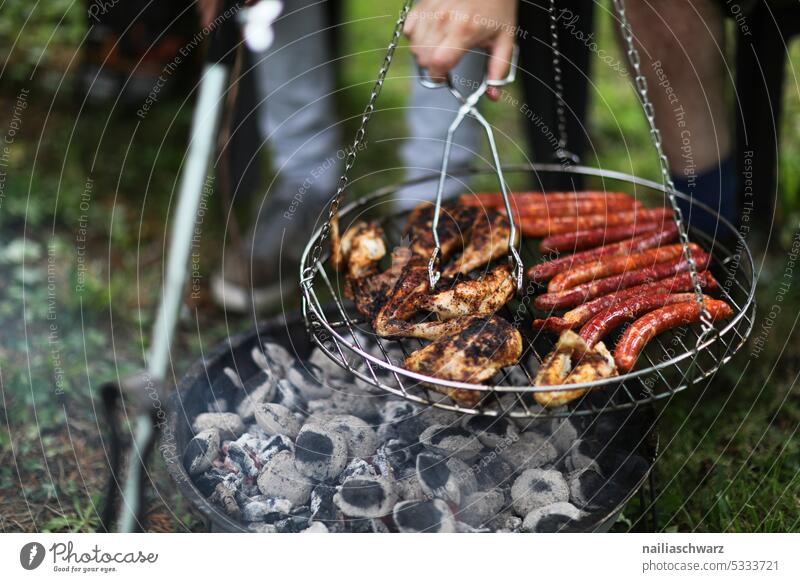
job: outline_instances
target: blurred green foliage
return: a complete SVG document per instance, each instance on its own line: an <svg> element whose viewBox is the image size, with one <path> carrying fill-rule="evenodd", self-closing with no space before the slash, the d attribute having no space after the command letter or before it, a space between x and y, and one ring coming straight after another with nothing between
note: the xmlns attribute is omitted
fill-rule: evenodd
<svg viewBox="0 0 800 582"><path fill-rule="evenodd" d="M17 82L28 77L36 67L52 65L60 66L64 64L64 55L71 55L79 47L87 28L87 17L84 0L39 0L33 1L11 0L3 3L0 9L0 56L8 62L2 75Z"/></svg>

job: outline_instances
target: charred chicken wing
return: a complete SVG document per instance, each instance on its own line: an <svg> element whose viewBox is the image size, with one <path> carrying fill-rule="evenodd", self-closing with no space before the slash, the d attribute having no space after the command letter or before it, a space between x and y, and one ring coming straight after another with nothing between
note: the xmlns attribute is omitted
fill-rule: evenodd
<svg viewBox="0 0 800 582"><path fill-rule="evenodd" d="M501 368L516 364L522 353L522 335L507 321L499 317L466 316L451 320L457 330L410 354L406 359L404 365L406 369L437 378L467 383L480 384L492 378ZM438 390L446 394L459 403L469 406L475 406L485 394L478 391L436 387Z"/></svg>

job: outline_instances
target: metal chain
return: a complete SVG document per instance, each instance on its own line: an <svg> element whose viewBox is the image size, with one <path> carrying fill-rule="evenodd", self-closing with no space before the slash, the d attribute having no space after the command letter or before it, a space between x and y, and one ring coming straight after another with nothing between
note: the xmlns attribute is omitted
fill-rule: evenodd
<svg viewBox="0 0 800 582"><path fill-rule="evenodd" d="M311 252L310 269L316 269L322 255L324 242L330 233L332 223L337 220L339 208L349 181L348 175L355 163L358 152L365 139L367 126L382 88L402 33L403 27L411 7L412 0L405 0L395 25L393 33L368 102L362 114L360 126L357 131L352 144L347 153L342 174L339 180L336 193L329 206L327 221L323 224L320 234Z"/></svg>
<svg viewBox="0 0 800 582"><path fill-rule="evenodd" d="M697 270L697 265L689 246L689 239L682 212L674 193L675 187L670 175L668 160L663 150L661 134L656 125L654 108L649 98L647 81L641 71L640 57L634 43L633 31L627 18L624 0L613 0L614 7L619 19L620 30L626 45L628 59L635 73L635 83L639 98L649 125L652 142L658 155L662 177L666 187L666 191L673 213L673 218L678 228L681 243L683 247L683 251L690 268L690 273L696 298L701 308L701 319L703 330L697 343L701 343L712 329L712 320L703 300L703 292L701 287Z"/></svg>
<svg viewBox="0 0 800 582"><path fill-rule="evenodd" d="M550 0L549 11L553 70L555 95L556 99L557 131L559 136L558 145L556 156L559 160L564 161L569 160L575 156L567 151L568 138L566 123L565 106L563 97L564 89L563 85L558 32L558 20L556 16L556 0Z"/></svg>

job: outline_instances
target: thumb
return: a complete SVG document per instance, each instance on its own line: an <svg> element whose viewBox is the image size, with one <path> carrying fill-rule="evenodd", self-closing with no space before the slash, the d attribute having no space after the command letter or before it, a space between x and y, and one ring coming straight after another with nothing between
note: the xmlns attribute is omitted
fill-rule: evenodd
<svg viewBox="0 0 800 582"><path fill-rule="evenodd" d="M512 37L503 34L491 48L487 65L487 81L499 81L505 79L508 74L514 46L514 41ZM486 93L489 98L496 101L500 96L500 89L496 87L489 87Z"/></svg>

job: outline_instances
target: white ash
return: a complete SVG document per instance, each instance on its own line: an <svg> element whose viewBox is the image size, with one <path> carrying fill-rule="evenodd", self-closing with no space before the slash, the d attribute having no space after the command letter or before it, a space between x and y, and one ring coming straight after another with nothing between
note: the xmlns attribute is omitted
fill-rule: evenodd
<svg viewBox="0 0 800 582"><path fill-rule="evenodd" d="M300 393L307 401L328 398L332 395L332 389L327 382L325 372L317 366L311 363L305 363L297 362L286 371L286 378Z"/></svg>
<svg viewBox="0 0 800 582"><path fill-rule="evenodd" d="M296 387L292 383L285 379L280 379L277 384L276 402L284 406L293 412L304 412L307 408L307 401Z"/></svg>
<svg viewBox="0 0 800 582"><path fill-rule="evenodd" d="M242 520L250 531L290 532L479 531L556 531L585 515L599 515L613 508L645 475L650 465L642 458L608 443L617 431L610 416L595 424L586 420L465 416L452 411L426 407L372 389L348 374L316 349L311 362L295 360L278 344L267 344L267 351L254 350L252 356L260 371L242 382L226 373L217 378L211 411L195 418L195 436L184 452L183 462L199 490L233 518ZM219 442L204 431L217 430ZM437 397L444 403L453 403L445 396ZM238 413L220 412L223 406Z"/></svg>
<svg viewBox="0 0 800 582"><path fill-rule="evenodd" d="M508 417L497 417L478 415L468 415L462 422L463 426L467 431L476 436L485 447L491 448L514 442L520 437L516 426Z"/></svg>
<svg viewBox="0 0 800 582"><path fill-rule="evenodd" d="M548 440L555 448L560 455L562 455L571 448L575 440L579 438L579 434L577 429L571 420L567 418L557 418L551 419L550 426L545 428L540 426L537 431L544 436L546 436Z"/></svg>
<svg viewBox="0 0 800 582"><path fill-rule="evenodd" d="M237 438L245 432L246 428L241 417L234 413L223 413L207 412L198 414L193 423L193 429L195 433L199 433L205 430L212 429L218 430L220 434L220 438L227 440L232 440Z"/></svg>
<svg viewBox="0 0 800 582"><path fill-rule="evenodd" d="M288 436L282 435L277 435L271 436L264 434L264 436L247 442L247 446L255 452L263 467L273 456L282 451L287 451L294 457L294 442Z"/></svg>
<svg viewBox="0 0 800 582"><path fill-rule="evenodd" d="M257 347L251 354L258 365L260 363L262 368L268 371L275 371L281 376L285 376L285 371L295 363L295 358L282 345L275 343L266 342L262 344L262 351L263 359L259 359L256 353Z"/></svg>
<svg viewBox="0 0 800 582"><path fill-rule="evenodd" d="M294 463L298 471L308 477L320 481L336 478L347 465L347 443L344 437L339 433L317 424L306 425L300 430L295 443L295 450Z"/></svg>
<svg viewBox="0 0 800 582"><path fill-rule="evenodd" d="M423 492L432 497L437 497L458 505L463 496L475 491L477 487L477 482L471 467L461 460L455 457L447 458L431 453L423 453L418 455L416 460L417 474Z"/></svg>
<svg viewBox="0 0 800 582"><path fill-rule="evenodd" d="M261 499L249 501L244 507L242 513L242 519L247 522L265 521L269 523L273 523L283 517L289 514L292 508L292 504L288 499L278 498L262 497Z"/></svg>
<svg viewBox="0 0 800 582"><path fill-rule="evenodd" d="M352 458L348 464L338 477L338 482L342 483L351 478L363 477L376 478L380 476L381 474L377 468L366 460L362 458Z"/></svg>
<svg viewBox="0 0 800 582"><path fill-rule="evenodd" d="M489 528L476 527L472 526L465 522L460 521L456 521L456 533L491 533L492 530Z"/></svg>
<svg viewBox="0 0 800 582"><path fill-rule="evenodd" d="M487 490L495 488L502 489L510 489L517 474L517 469L500 454L495 449L478 458L473 464L472 467L479 489L483 490Z"/></svg>
<svg viewBox="0 0 800 582"><path fill-rule="evenodd" d="M375 518L382 517L391 513L392 509L398 500L393 484L390 480L379 477L364 477L352 477L345 481L334 496L334 502L341 511L347 516L361 518Z"/></svg>
<svg viewBox="0 0 800 582"><path fill-rule="evenodd" d="M245 396L236 408L236 412L246 421L252 420L254 416L256 405L262 403L272 401L275 397L277 378L273 375L262 370L244 383L243 391L245 392Z"/></svg>
<svg viewBox="0 0 800 582"><path fill-rule="evenodd" d="M521 474L514 483L511 489L511 494L514 510L521 516L526 516L535 509L556 503L568 501L570 496L569 486L561 473L555 470L528 469Z"/></svg>
<svg viewBox="0 0 800 582"><path fill-rule="evenodd" d="M421 451L422 447L417 444L408 444L404 441L400 439L388 439L376 450L376 456L381 464L384 460L390 465L394 471L400 472L409 467L413 466L416 455Z"/></svg>
<svg viewBox="0 0 800 582"><path fill-rule="evenodd" d="M310 480L296 469L292 454L287 451L281 451L273 456L265 466L259 476L257 481L259 489L264 495L286 498L295 506L301 506L309 500L312 488L312 484Z"/></svg>
<svg viewBox="0 0 800 582"><path fill-rule="evenodd" d="M301 423L288 408L280 404L270 403L260 403L255 410L255 421L267 434L272 435L282 434L287 436L292 439L297 437L301 427Z"/></svg>
<svg viewBox="0 0 800 582"><path fill-rule="evenodd" d="M493 526L497 532L502 533L520 532L523 524L523 519L509 512L507 512L498 516L494 521Z"/></svg>
<svg viewBox="0 0 800 582"><path fill-rule="evenodd" d="M312 521L306 529L305 529L300 533L329 533L329 530L326 525L322 522Z"/></svg>
<svg viewBox="0 0 800 582"><path fill-rule="evenodd" d="M258 458L256 452L234 441L226 443L223 449L225 456L224 466L230 468L234 471L241 474L246 477L256 478L259 474L262 463Z"/></svg>
<svg viewBox="0 0 800 582"><path fill-rule="evenodd" d="M502 450L501 455L518 471L549 466L558 459L558 453L556 449L547 437L535 431L521 433L517 440Z"/></svg>
<svg viewBox="0 0 800 582"><path fill-rule="evenodd" d="M316 424L324 427L329 421L335 418L338 414L331 412L329 406L330 400L320 399L309 402L309 413L303 425L312 425Z"/></svg>
<svg viewBox="0 0 800 582"><path fill-rule="evenodd" d="M385 401L380 410L381 421L378 426L377 435L380 440L385 441L392 439L399 439L409 443L417 441L421 433L428 425L421 416L419 407L406 400L392 398Z"/></svg>
<svg viewBox="0 0 800 582"><path fill-rule="evenodd" d="M358 417L353 415L336 415L329 420L326 425L329 429L340 434L345 438L347 445L348 455L352 457L368 457L374 454L377 448L378 443L376 434L372 427L365 421Z"/></svg>
<svg viewBox="0 0 800 582"><path fill-rule="evenodd" d="M313 349L309 358L308 362L320 369L324 374L327 381L331 381L337 379L348 379L352 377L347 371L332 360L318 347Z"/></svg>
<svg viewBox="0 0 800 582"><path fill-rule="evenodd" d="M456 524L452 512L446 503L439 498L425 501L404 501L397 504L393 511L393 518L400 532L409 533L421 532L426 533L456 533Z"/></svg>
<svg viewBox="0 0 800 582"><path fill-rule="evenodd" d="M187 471L191 475L197 475L202 473L211 468L213 462L219 457L220 447L220 435L217 429L213 428L201 431L194 437L189 442L183 454L183 464Z"/></svg>
<svg viewBox="0 0 800 582"><path fill-rule="evenodd" d="M482 446L476 436L459 425L454 426L432 425L423 431L419 438L420 442L430 451L446 456L454 456L468 461L473 459L480 453Z"/></svg>
<svg viewBox="0 0 800 582"><path fill-rule="evenodd" d="M398 476L395 484L399 497L403 500L422 500L425 496L415 468L409 468L402 471Z"/></svg>
<svg viewBox="0 0 800 582"><path fill-rule="evenodd" d="M505 506L505 496L503 491L494 489L496 490L482 491L466 495L461 504L461 508L458 514L458 519L476 528L482 527L488 524L497 517Z"/></svg>
<svg viewBox="0 0 800 582"><path fill-rule="evenodd" d="M378 419L378 408L382 403L384 396L378 396L365 392L356 390L355 386L352 382L348 385L336 385L329 405L335 412L357 416L366 420Z"/></svg>
<svg viewBox="0 0 800 582"><path fill-rule="evenodd" d="M527 532L542 533L554 533L568 528L573 521L580 519L582 515L579 509L567 502L560 502L535 509L528 514L525 518L522 525L522 530Z"/></svg>
<svg viewBox="0 0 800 582"><path fill-rule="evenodd" d="M561 465L566 474L578 473L589 468L595 468L599 470L599 466L597 460L602 453L607 445L591 439L577 439L561 459Z"/></svg>
<svg viewBox="0 0 800 582"><path fill-rule="evenodd" d="M243 385L242 381L237 372L233 369L229 367L224 367L223 370L224 375L228 377L234 386L239 389L243 389Z"/></svg>
<svg viewBox="0 0 800 582"><path fill-rule="evenodd" d="M248 530L253 533L279 533L275 525L266 523L257 522L247 524Z"/></svg>

